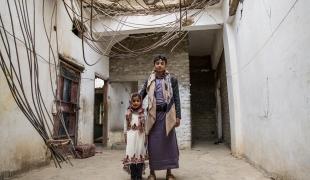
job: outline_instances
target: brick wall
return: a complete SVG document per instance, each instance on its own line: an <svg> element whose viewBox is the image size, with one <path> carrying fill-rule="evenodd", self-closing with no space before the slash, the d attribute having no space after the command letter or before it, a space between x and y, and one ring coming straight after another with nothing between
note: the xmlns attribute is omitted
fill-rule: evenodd
<svg viewBox="0 0 310 180"><path fill-rule="evenodd" d="M191 147L191 125L190 121L191 117L190 106L190 88L189 65L188 46L188 42L186 37L175 49L171 54L170 49L175 45L177 41L173 41L164 47L160 47L152 51L136 57L127 58L115 57L110 58L110 81L137 81L140 90L144 82L148 77L153 68L153 55L159 53L165 53L168 57L168 71L174 74L178 78L181 103L181 107L182 115L181 126L177 130L177 135L179 147L182 149ZM128 45L131 49L135 49L148 46L151 42L155 42L159 37L153 37L151 38L140 38L138 39L128 38L122 41L121 43ZM111 49L115 52L115 47Z"/></svg>
<svg viewBox="0 0 310 180"><path fill-rule="evenodd" d="M193 143L200 141L204 141L213 140L217 138L216 118L216 112L215 85L214 70L211 69L210 59L209 55L205 57L190 57L190 65L191 93L192 121Z"/></svg>

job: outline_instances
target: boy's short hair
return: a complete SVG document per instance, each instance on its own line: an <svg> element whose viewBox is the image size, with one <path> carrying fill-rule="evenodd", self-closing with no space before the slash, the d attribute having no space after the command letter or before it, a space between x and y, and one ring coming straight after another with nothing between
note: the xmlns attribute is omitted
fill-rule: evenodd
<svg viewBox="0 0 310 180"><path fill-rule="evenodd" d="M165 62L166 65L167 63L167 58L165 54L157 54L155 55L154 56L153 62L154 64L159 60L161 60Z"/></svg>

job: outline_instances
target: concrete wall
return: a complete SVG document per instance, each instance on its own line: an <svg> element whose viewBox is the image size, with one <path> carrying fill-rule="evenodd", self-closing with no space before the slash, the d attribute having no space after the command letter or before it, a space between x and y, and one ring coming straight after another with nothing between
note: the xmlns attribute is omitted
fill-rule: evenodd
<svg viewBox="0 0 310 180"><path fill-rule="evenodd" d="M138 82L109 82L108 99L108 147L111 147L119 143L123 143L124 141L124 135L123 137L124 132L124 128L125 114L129 105L129 103L130 97L132 93L137 91Z"/></svg>
<svg viewBox="0 0 310 180"><path fill-rule="evenodd" d="M110 63L110 77L111 81L137 81L140 90L144 82L148 77L153 68L153 54L160 53L166 53L168 56L168 71L175 74L178 79L179 83L179 89L180 93L181 103L182 116L181 125L177 130L178 143L181 148L189 148L191 145L191 125L190 121L191 117L190 112L190 105L189 68L188 45L187 40L183 40L174 52L170 53L169 48L173 47L176 42L172 42L166 47L162 47L158 48L151 52L141 55L137 57L129 58L111 58ZM129 39L122 41L122 43L130 43L132 44L131 48L139 48L136 46L144 46L148 43L152 41L156 41L156 38L145 39L138 39L139 43L134 42Z"/></svg>
<svg viewBox="0 0 310 180"><path fill-rule="evenodd" d="M246 1L239 5L236 16L230 23L224 25L224 41L227 70L229 94L231 118L232 134L232 145L235 152L240 152L256 165L283 179L309 179L310 159L310 134L309 130L310 124L310 100L310 67L309 55L310 35L310 18L308 14L309 0L291 0L279 1L273 0L267 1L261 0L259 1Z"/></svg>
<svg viewBox="0 0 310 180"><path fill-rule="evenodd" d="M1 91L0 96L0 144L1 148L0 155L0 177L9 176L15 173L29 169L32 167L48 163L50 159L47 148L41 138L16 105L7 85L4 74L0 71L0 87ZM83 62L82 55L81 40L71 32L72 24L69 19L61 1L45 1L45 16L46 24L49 34L50 25L56 26L58 34L59 53L69 56L85 66L85 70L81 77L80 102L80 110L78 124L78 143L93 143L93 124L94 92L95 84L94 86L95 73L107 79L109 74L108 69L108 58L99 55L91 51L89 47L85 45L86 58L89 62L93 62L100 58L100 62L94 66L89 67ZM56 87L54 77L52 80L54 86L51 87L49 72L49 67L47 62L39 58L39 71L41 92L48 109L51 113L54 99L52 92ZM42 1L36 1L35 5L36 13L36 52L47 60L49 55L48 51L49 47L43 26ZM1 12L5 26L10 24L9 14L6 1L1 0L0 4L3 9ZM22 35L19 28L13 0L11 4L15 28L15 32L20 39L22 39ZM25 84L26 94L30 96L29 92L30 86L29 79L29 73L26 68L22 68L22 75L25 80ZM23 44L18 42L18 46L20 53L20 58L24 60L20 66L27 68L26 53L23 49ZM56 45L56 33L52 30L52 45L57 58ZM27 2L30 14L30 20L31 26L33 21L32 14L33 10L33 6L32 2ZM55 3L58 3L52 19L51 16ZM52 67L52 77L56 76ZM3 50L3 45L0 44L1 50ZM11 26L6 27L11 31ZM9 37L10 42L13 42L11 37ZM56 23L54 19L58 19ZM57 13L57 18L54 17ZM51 19L54 21L51 23Z"/></svg>

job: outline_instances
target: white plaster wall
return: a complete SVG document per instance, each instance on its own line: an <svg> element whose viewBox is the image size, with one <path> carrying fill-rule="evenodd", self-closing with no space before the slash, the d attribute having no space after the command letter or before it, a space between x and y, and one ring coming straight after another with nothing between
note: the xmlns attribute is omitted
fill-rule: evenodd
<svg viewBox="0 0 310 180"><path fill-rule="evenodd" d="M80 107L78 123L78 144L87 143L93 143L93 137L94 125L93 121L94 105L94 93L95 86L94 81L95 77L95 73L99 74L103 79L108 79L109 75L109 66L108 57L99 55L95 52L85 43L85 56L86 60L89 64L93 64L95 62L99 59L101 60L97 64L93 66L89 66L85 63L83 59L82 42L80 38L76 36L72 33L72 24L62 2L63 1L59 1L58 18L58 25L57 27L59 39L59 49L60 53L73 58L80 64L84 64L85 70L81 75L80 96ZM66 2L70 5L70 0Z"/></svg>
<svg viewBox="0 0 310 180"><path fill-rule="evenodd" d="M236 51L236 42L234 32L231 24L229 24L230 20L231 19L227 18L228 14L229 1L224 1L223 6L223 15L227 23L224 24L223 29L223 40L225 60L227 80L228 101L229 107L230 130L231 132L231 151L234 156L241 156L243 153L242 133L241 128L240 98L239 83L239 78L237 74L232 77L233 72L237 71L238 65L238 61Z"/></svg>
<svg viewBox="0 0 310 180"><path fill-rule="evenodd" d="M108 97L108 147L112 147L114 143L115 144L119 143L124 142L124 130L125 114L129 106L129 102L131 94L136 91L138 83L139 82L112 82L109 84Z"/></svg>
<svg viewBox="0 0 310 180"><path fill-rule="evenodd" d="M132 87L132 83L128 82L111 82L109 85L108 103L109 109L108 107L109 113L109 129L113 131L123 131L125 118L125 114L129 105L130 96L133 92Z"/></svg>
<svg viewBox="0 0 310 180"><path fill-rule="evenodd" d="M224 25L224 41L225 51L235 49L235 53L231 51L225 54L233 53L237 54L229 58L233 60L227 63L235 63L235 66L228 65L228 79L237 81L236 87L231 89L238 91L230 92L233 99L237 100L235 107L240 106L240 110L233 113L240 113L232 126L236 121L240 121L239 128L240 132L232 132L232 136L236 135L242 139L236 146L237 151L241 152L254 164L283 179L310 179L310 157L310 94L310 56L309 52L310 40L310 17L308 13L310 1L304 0L259 0L257 1L246 1L239 5L236 16L232 23ZM228 82L228 86L235 87Z"/></svg>

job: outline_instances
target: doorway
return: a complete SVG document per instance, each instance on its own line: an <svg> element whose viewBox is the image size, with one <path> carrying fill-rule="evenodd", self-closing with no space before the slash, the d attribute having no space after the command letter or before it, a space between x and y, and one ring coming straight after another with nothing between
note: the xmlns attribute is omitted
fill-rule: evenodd
<svg viewBox="0 0 310 180"><path fill-rule="evenodd" d="M193 146L210 141L216 144L223 142L230 147L231 136L230 131L230 119L229 112L228 93L226 71L225 59L223 45L223 32L220 30L206 30L204 31L193 31L189 33L189 53L190 61L191 103L192 137L192 142Z"/></svg>
<svg viewBox="0 0 310 180"><path fill-rule="evenodd" d="M69 137L75 145L77 141L77 128L78 122L77 124L79 105L79 97L80 75L81 71L72 65L66 62L64 58L60 59L59 73L57 81L56 99L55 102L56 102L57 112L53 116L54 121L53 132L53 139L65 139Z"/></svg>
<svg viewBox="0 0 310 180"><path fill-rule="evenodd" d="M191 98L191 103L192 125L192 144L194 145L198 143L204 143L208 141L214 141L217 137L216 116L216 112L215 90L214 70L212 70L211 64L211 60L210 56L204 56L200 57L196 56L190 56L190 64Z"/></svg>
<svg viewBox="0 0 310 180"><path fill-rule="evenodd" d="M94 133L93 140L94 138L94 143L99 144L103 144L101 145L106 146L107 142L107 99L106 101L107 93L107 81L103 79L96 75L95 79L95 83L94 112Z"/></svg>

